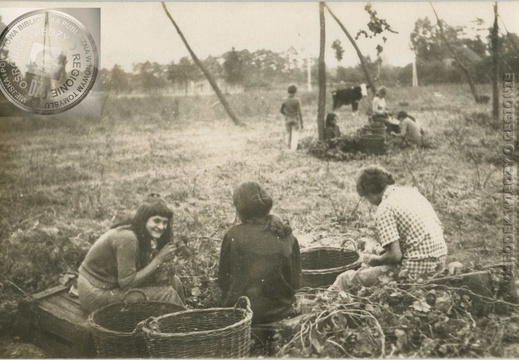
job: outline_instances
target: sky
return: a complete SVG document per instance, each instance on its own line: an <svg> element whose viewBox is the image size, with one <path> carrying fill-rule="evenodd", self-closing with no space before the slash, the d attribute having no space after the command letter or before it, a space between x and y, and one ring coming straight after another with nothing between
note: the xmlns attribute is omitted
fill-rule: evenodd
<svg viewBox="0 0 519 360"><path fill-rule="evenodd" d="M319 26L318 3L313 1L295 2L280 1L276 2L168 2L167 7L199 58L220 55L234 48L238 50L247 49L251 52L260 49L268 49L280 53L291 47L317 58L319 51ZM0 1L0 13L3 22L7 24L27 11L42 8L101 7L101 67L111 68L117 63L129 72L134 64L148 60L166 64L189 55L182 42L163 10L160 2L38 2ZM385 1L372 1L372 5L380 17L385 19L398 34L388 34L386 44L381 43L383 39L359 40L358 44L364 54L374 58L376 54L376 44L384 45L383 60L385 64L404 66L412 61L414 54L409 48L410 42L409 38L417 19L427 17L434 21L434 14L429 3L424 1L389 2ZM472 26L473 19L482 18L489 27L493 21L493 1L461 2L432 2L439 16L452 26ZM361 29L366 29L368 16L364 9L366 2L343 2L328 2L330 7L353 36ZM346 52L340 66L356 66L359 61L353 48L344 34L332 17L326 14L326 30L327 34L326 61L329 67L338 65L330 45L335 39L339 39ZM499 1L499 13L509 32L519 33L519 1Z"/></svg>

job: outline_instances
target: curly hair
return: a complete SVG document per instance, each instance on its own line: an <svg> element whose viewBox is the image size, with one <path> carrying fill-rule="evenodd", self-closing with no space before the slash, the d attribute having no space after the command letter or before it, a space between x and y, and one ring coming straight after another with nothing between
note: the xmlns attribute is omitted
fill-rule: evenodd
<svg viewBox="0 0 519 360"><path fill-rule="evenodd" d="M378 194L382 192L387 186L395 184L395 181L391 173L382 167L378 166L370 166L361 170L357 178L356 183L356 189L359 196L363 197L367 195L374 194Z"/></svg>
<svg viewBox="0 0 519 360"><path fill-rule="evenodd" d="M413 122L416 122L416 119L412 116L408 114L408 113L404 111L400 111L399 113L398 111L397 118L398 120L402 120L406 118L410 118Z"/></svg>
<svg viewBox="0 0 519 360"><path fill-rule="evenodd" d="M283 238L291 234L292 230L289 224L278 217L269 213L273 205L273 199L265 190L262 186L255 182L245 182L237 187L233 195L233 202L239 217L243 223L265 224L264 229L271 231Z"/></svg>

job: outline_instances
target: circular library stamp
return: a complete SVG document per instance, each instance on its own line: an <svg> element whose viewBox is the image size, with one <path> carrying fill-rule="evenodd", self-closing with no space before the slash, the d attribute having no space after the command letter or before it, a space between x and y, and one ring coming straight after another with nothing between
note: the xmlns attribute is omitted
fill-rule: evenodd
<svg viewBox="0 0 519 360"><path fill-rule="evenodd" d="M47 115L64 112L80 103L87 95L96 81L99 61L97 47L90 33L79 21L70 15L60 11L50 10L36 10L22 15L9 24L0 36L0 89L9 101L21 109L31 113Z"/></svg>

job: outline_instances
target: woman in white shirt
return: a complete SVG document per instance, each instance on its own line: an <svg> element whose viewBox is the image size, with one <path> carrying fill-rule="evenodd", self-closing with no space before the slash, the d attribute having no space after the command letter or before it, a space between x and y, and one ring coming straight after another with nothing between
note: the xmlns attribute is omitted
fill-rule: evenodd
<svg viewBox="0 0 519 360"><path fill-rule="evenodd" d="M387 93L387 87L381 86L377 91L373 99L372 104L372 111L373 113L370 119L373 122L377 122L384 123L388 132L399 132L399 122L391 117L391 112L387 108L386 102L385 98Z"/></svg>

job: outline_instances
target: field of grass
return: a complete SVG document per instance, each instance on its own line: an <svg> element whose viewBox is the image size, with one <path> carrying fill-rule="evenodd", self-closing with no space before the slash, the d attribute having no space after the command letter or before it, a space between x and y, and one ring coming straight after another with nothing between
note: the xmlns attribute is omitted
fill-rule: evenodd
<svg viewBox="0 0 519 360"><path fill-rule="evenodd" d="M177 270L189 288L193 306L210 305L209 295L218 261L219 241L235 219L231 196L234 187L247 179L261 182L275 199L273 211L290 221L302 247L330 244L339 245L343 240L374 236L374 208L364 201L359 204L354 182L355 174L364 166L378 163L394 173L398 185L417 186L433 204L444 226L449 250L448 261L460 261L468 267L500 262L502 258L502 161L500 125L490 118L490 105L475 105L467 88L463 86L389 89L388 104L394 110L406 110L424 125L434 146L430 149L403 150L393 146L385 156L359 156L349 161L336 162L317 159L303 150L287 153L282 143L284 127L279 108L285 94L281 91L236 94L228 98L246 127L232 125L214 96L178 98L156 96L142 97L104 96L103 116L99 119L4 118L0 122L0 282L4 281L0 298L4 310L11 308L20 295L9 282L30 293L42 290L56 283L63 272L76 270L91 243L116 221L126 217L145 195L153 191L162 194L175 208L175 235L186 240L197 258L179 260ZM302 137L316 137L316 93L301 92L305 125ZM343 133L353 132L366 123L367 102L363 101L358 117L353 117L349 107L339 109L339 125ZM0 330L6 331L6 318L0 317Z"/></svg>

